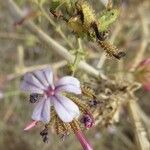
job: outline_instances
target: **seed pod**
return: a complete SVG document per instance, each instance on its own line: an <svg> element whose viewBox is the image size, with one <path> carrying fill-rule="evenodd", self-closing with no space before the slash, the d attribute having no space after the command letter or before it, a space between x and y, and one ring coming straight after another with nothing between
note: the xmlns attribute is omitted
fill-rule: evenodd
<svg viewBox="0 0 150 150"><path fill-rule="evenodd" d="M88 29L87 30L91 28L91 23L96 21L96 18L95 13L93 9L90 4L86 1L80 1L76 3L76 6L78 15L80 15L80 18L84 26L84 28Z"/></svg>
<svg viewBox="0 0 150 150"><path fill-rule="evenodd" d="M100 46L104 49L109 56L112 56L118 59L120 59L126 55L125 52L121 51L120 52L116 46L111 44L110 42L106 41L101 41L99 40L98 42Z"/></svg>

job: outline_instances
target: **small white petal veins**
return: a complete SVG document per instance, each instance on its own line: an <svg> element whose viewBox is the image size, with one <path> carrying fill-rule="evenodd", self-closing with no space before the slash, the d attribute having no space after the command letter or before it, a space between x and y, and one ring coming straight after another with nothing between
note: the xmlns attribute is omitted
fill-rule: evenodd
<svg viewBox="0 0 150 150"><path fill-rule="evenodd" d="M40 100L34 109L32 116L32 119L37 121L41 121L45 123L48 123L50 120L50 106L51 108L50 100L48 99L44 99Z"/></svg>
<svg viewBox="0 0 150 150"><path fill-rule="evenodd" d="M78 106L76 104L66 97L60 95L56 95L58 96L53 97L54 106L57 113L60 118L63 122L71 122L74 118L78 117L80 113L79 110Z"/></svg>

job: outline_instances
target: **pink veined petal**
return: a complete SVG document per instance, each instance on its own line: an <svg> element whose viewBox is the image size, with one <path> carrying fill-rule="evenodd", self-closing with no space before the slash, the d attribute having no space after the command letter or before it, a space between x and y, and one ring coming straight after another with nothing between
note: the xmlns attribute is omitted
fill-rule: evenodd
<svg viewBox="0 0 150 150"><path fill-rule="evenodd" d="M77 87L73 85L65 85L63 86L57 87L55 91L56 93L63 92L63 91L72 93L77 94L81 94L81 88L79 87Z"/></svg>
<svg viewBox="0 0 150 150"><path fill-rule="evenodd" d="M38 121L33 121L27 125L24 129L24 131L27 131L31 129L37 125Z"/></svg>
<svg viewBox="0 0 150 150"><path fill-rule="evenodd" d="M81 94L81 91L80 84L79 80L75 78L70 76L68 76L61 78L56 84L56 92L60 92L64 91L73 93L77 94Z"/></svg>
<svg viewBox="0 0 150 150"><path fill-rule="evenodd" d="M25 81L22 82L20 87L22 91L26 92L33 93L43 94L43 90L32 84L30 84Z"/></svg>
<svg viewBox="0 0 150 150"><path fill-rule="evenodd" d="M45 69L41 69L43 70L38 70L34 72L33 73L39 81L39 82L45 86L46 87L50 86L49 85L49 84L47 80L47 76L46 78L44 71L45 73Z"/></svg>
<svg viewBox="0 0 150 150"><path fill-rule="evenodd" d="M79 87L80 87L80 83L78 79L74 77L70 76L67 76L63 77L59 80L57 81L56 86L57 86L69 85L67 84L72 85Z"/></svg>
<svg viewBox="0 0 150 150"><path fill-rule="evenodd" d="M52 68L45 68L47 69L43 69L43 73L49 85L53 88L54 87L53 78L53 73L51 69Z"/></svg>
<svg viewBox="0 0 150 150"><path fill-rule="evenodd" d="M25 82L30 85L33 86L37 87L38 88L44 90L42 89L46 89L45 88L37 78L31 73L26 73L28 74L25 74L24 78L24 82Z"/></svg>
<svg viewBox="0 0 150 150"><path fill-rule="evenodd" d="M41 121L45 123L48 123L50 120L50 106L51 108L50 100L48 99L43 98L43 99L39 101L35 107L32 115L32 119L37 121Z"/></svg>
<svg viewBox="0 0 150 150"><path fill-rule="evenodd" d="M56 111L58 115L63 122L70 122L75 118L79 116L79 109L77 105L69 99L67 97L59 95L54 96L56 97L52 97L53 99L53 103Z"/></svg>

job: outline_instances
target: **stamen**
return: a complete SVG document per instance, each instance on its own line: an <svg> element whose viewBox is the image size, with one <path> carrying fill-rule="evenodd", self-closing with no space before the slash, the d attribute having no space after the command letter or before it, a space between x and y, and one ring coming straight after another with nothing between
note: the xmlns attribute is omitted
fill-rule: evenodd
<svg viewBox="0 0 150 150"><path fill-rule="evenodd" d="M48 142L48 128L46 126L45 129L40 132L41 137L42 135L43 142Z"/></svg>
<svg viewBox="0 0 150 150"><path fill-rule="evenodd" d="M51 96L53 96L55 93L54 88L53 90L50 86L45 92L48 97Z"/></svg>

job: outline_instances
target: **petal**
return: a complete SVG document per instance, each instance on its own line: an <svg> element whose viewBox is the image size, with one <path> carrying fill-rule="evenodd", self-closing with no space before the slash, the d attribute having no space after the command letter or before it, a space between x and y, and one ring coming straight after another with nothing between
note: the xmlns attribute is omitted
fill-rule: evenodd
<svg viewBox="0 0 150 150"><path fill-rule="evenodd" d="M53 73L51 69L52 68L45 68L47 69L43 69L43 74L44 74L46 79L50 86L51 84L51 87L54 87L53 80Z"/></svg>
<svg viewBox="0 0 150 150"><path fill-rule="evenodd" d="M43 94L43 90L33 84L31 84L25 81L24 80L21 84L21 87L20 87L22 91L32 93Z"/></svg>
<svg viewBox="0 0 150 150"><path fill-rule="evenodd" d="M33 74L29 73L28 73L26 74L25 74L22 85L21 84L21 89L27 91L28 92L32 92L33 89L33 91L36 90L40 90L40 91L46 88L37 80L37 79ZM29 89L28 87L29 85Z"/></svg>
<svg viewBox="0 0 150 150"><path fill-rule="evenodd" d="M51 72L50 74L51 70L46 68L47 69L38 70L33 73L38 80L46 87L47 87L51 84L49 84L49 79L51 81L52 79L52 74ZM51 74L50 76L48 75ZM51 83L52 83L53 82L51 82Z"/></svg>
<svg viewBox="0 0 150 150"><path fill-rule="evenodd" d="M36 78L36 75L35 77L33 73L27 73L24 77L24 81L25 81L30 84L36 85L38 87L42 89L46 89L45 88L42 83L37 79L39 78Z"/></svg>
<svg viewBox="0 0 150 150"><path fill-rule="evenodd" d="M70 122L75 118L79 116L79 109L77 105L72 101L66 97L59 95L54 96L56 97L52 97L53 99L54 106L57 113L60 118L63 122Z"/></svg>
<svg viewBox="0 0 150 150"><path fill-rule="evenodd" d="M69 84L74 85L80 87L80 83L78 79L74 77L70 76L66 76L62 78L56 83L56 86L68 85Z"/></svg>
<svg viewBox="0 0 150 150"><path fill-rule="evenodd" d="M150 92L150 83L146 83L148 84L144 84L143 86L146 91Z"/></svg>
<svg viewBox="0 0 150 150"><path fill-rule="evenodd" d="M57 87L55 91L57 93L58 92L62 92L63 91L77 94L81 94L81 88L79 87L77 87L73 85L65 85L63 86Z"/></svg>
<svg viewBox="0 0 150 150"><path fill-rule="evenodd" d="M24 129L24 131L27 131L31 129L37 125L38 121L33 121L27 125Z"/></svg>
<svg viewBox="0 0 150 150"><path fill-rule="evenodd" d="M34 109L32 116L32 119L37 121L41 121L45 123L48 123L50 120L50 106L51 108L50 100L48 99L42 98L44 99L40 100Z"/></svg>
<svg viewBox="0 0 150 150"><path fill-rule="evenodd" d="M56 93L58 91L62 91L71 92L77 94L81 94L81 92L80 83L78 79L71 76L67 76L62 78L56 83Z"/></svg>

